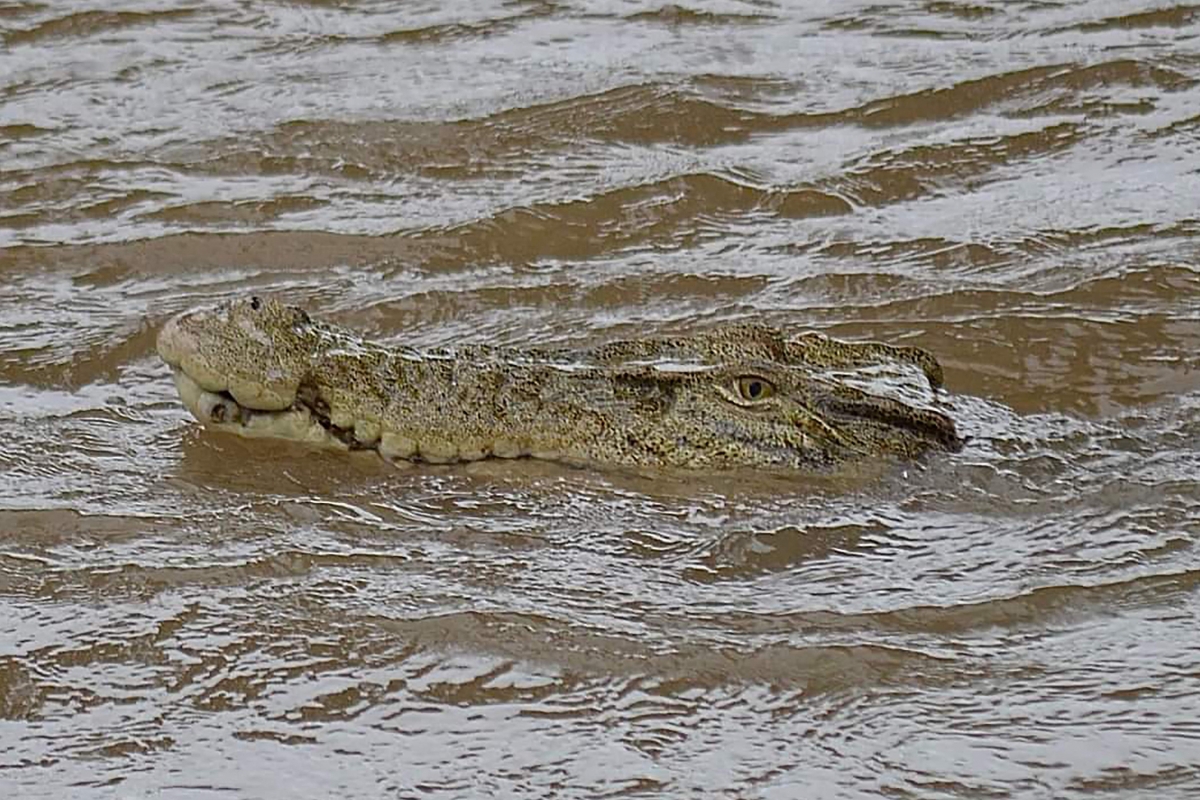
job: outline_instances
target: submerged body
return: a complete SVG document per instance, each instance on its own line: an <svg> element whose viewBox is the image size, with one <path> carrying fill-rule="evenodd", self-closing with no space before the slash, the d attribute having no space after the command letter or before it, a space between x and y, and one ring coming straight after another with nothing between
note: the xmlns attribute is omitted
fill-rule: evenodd
<svg viewBox="0 0 1200 800"><path fill-rule="evenodd" d="M581 463L720 469L750 466L818 469L861 457L888 455L914 457L930 449L957 451L962 445L952 420L942 413L866 392L820 372L830 368L853 368L893 361L918 366L935 389L942 383L941 368L930 354L917 348L844 342L813 334L789 338L776 329L755 325L737 325L690 337L626 340L582 350L528 349L473 346L452 350L421 351L372 343L347 330L312 320L304 311L269 298L256 297L183 313L166 323L158 338L158 353L172 368L183 403L204 426L241 435L292 439L340 449L376 449L383 457L442 463L491 457L538 457Z"/></svg>

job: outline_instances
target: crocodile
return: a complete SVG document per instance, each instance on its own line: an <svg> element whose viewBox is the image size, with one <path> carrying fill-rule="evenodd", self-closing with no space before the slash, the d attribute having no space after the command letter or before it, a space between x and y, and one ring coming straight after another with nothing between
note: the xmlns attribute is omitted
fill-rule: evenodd
<svg viewBox="0 0 1200 800"><path fill-rule="evenodd" d="M427 350L377 343L345 328L313 319L302 309L269 296L251 296L186 311L168 320L157 335L157 352L171 368L182 403L205 427L246 436L290 439L342 450L375 450L386 459L446 463L487 458L533 457L579 464L711 469L762 467L820 470L865 457L915 458L929 451L957 451L964 445L950 416L860 388L830 372L895 362L921 370L935 393L943 383L942 368L931 354L919 348L872 342L847 342L815 333L792 335L766 325L739 323L688 336L620 340L587 348L517 348L481 344Z"/></svg>

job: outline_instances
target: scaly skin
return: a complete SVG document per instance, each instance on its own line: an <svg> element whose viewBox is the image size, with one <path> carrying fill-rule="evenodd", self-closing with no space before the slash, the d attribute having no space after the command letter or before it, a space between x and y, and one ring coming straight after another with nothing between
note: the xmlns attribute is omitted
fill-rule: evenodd
<svg viewBox="0 0 1200 800"><path fill-rule="evenodd" d="M443 463L484 458L532 456L582 464L644 465L711 469L756 466L815 469L866 456L915 457L930 449L956 451L963 443L946 415L869 393L816 373L822 368L857 368L891 360L920 366L935 389L943 376L935 359L924 350L873 343L848 343L813 334L789 338L773 328L741 324L690 337L619 341L589 349L522 349L481 346L425 351L370 342L349 331L311 320L304 311L269 298L256 297L186 312L170 320L158 335L158 353L173 369L183 403L205 426L242 435L293 439L341 449L375 449L386 458Z"/></svg>

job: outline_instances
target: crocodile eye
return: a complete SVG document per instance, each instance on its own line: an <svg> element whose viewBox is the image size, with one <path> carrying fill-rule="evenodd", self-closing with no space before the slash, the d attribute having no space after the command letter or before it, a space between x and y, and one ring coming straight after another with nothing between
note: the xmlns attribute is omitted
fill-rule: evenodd
<svg viewBox="0 0 1200 800"><path fill-rule="evenodd" d="M739 395L746 401L757 402L773 396L775 392L775 387L765 379L755 376L743 376L737 379L737 387Z"/></svg>

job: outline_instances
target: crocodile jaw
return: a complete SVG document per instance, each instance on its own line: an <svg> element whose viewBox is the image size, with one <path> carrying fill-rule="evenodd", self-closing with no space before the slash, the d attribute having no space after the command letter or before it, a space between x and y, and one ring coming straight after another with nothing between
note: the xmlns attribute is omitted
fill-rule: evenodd
<svg viewBox="0 0 1200 800"><path fill-rule="evenodd" d="M457 448L445 451L445 445L440 446L385 431L367 435L357 435L366 427L361 424L341 429L332 427L327 416L323 417L299 399L288 409L271 411L251 408L241 404L227 391L214 392L203 387L180 367L173 369L173 378L183 404L204 427L249 438L268 438L281 439L336 450L372 450L389 462L411 460L437 464L473 461L489 457L510 459L531 456L546 459L562 459L561 453L544 448L534 451L514 440L500 439L489 441L472 450Z"/></svg>
<svg viewBox="0 0 1200 800"><path fill-rule="evenodd" d="M512 458L533 455L551 459L559 456L558 448L538 437L526 435L501 436L486 427L460 442L435 414L409 419L403 409L387 421L388 403L364 402L363 397L391 396L399 376L388 366L391 361L400 367L424 360L404 354L371 360L382 352L350 333L313 322L299 309L255 296L249 303L227 303L188 310L166 321L156 338L156 351L171 368L178 393L185 407L206 428L250 438L275 438L338 450L373 450L388 461L409 460L443 464L491 457Z"/></svg>
<svg viewBox="0 0 1200 800"><path fill-rule="evenodd" d="M268 410L256 409L241 403L228 391L211 391L200 384L181 367L173 367L173 378L181 400L192 415L207 428L251 438L276 438L302 442L338 450L348 450L348 445L325 428L308 407L297 404L282 410Z"/></svg>
<svg viewBox="0 0 1200 800"><path fill-rule="evenodd" d="M449 447L447 443L383 430L377 419L359 419L339 407L331 407L319 393L279 380L242 378L211 365L204 355L206 349L192 327L231 324L221 307L190 310L166 321L157 338L155 346L161 358L171 367L174 382L183 405L206 428L249 438L275 438L336 450L373 450L388 461L418 460L436 464L476 460L490 456L514 458L532 454L521 442L503 440L482 442L471 448ZM543 457L554 457L558 453L538 451Z"/></svg>

